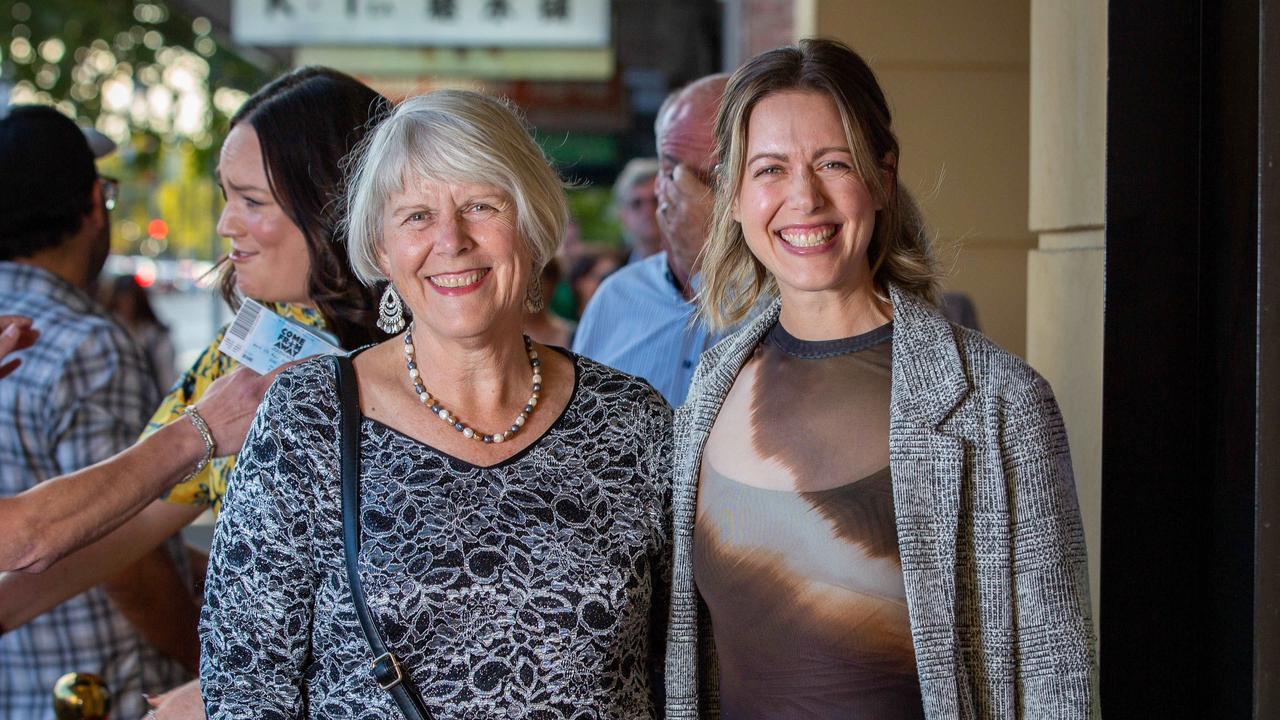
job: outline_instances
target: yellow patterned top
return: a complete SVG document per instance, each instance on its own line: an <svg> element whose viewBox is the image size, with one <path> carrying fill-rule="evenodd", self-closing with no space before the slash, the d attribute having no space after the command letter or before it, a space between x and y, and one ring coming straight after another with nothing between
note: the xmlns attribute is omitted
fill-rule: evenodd
<svg viewBox="0 0 1280 720"><path fill-rule="evenodd" d="M196 403L211 384L237 367L238 363L218 350L228 326L224 326L186 372L179 379L153 415L141 437L145 437L181 416L186 407ZM234 467L235 456L214 458L205 469L190 479L171 488L163 497L171 503L212 507L215 514L219 512L222 500L226 493L227 481ZM326 326L319 311L297 305L281 304L263 304L280 315L323 330Z"/></svg>

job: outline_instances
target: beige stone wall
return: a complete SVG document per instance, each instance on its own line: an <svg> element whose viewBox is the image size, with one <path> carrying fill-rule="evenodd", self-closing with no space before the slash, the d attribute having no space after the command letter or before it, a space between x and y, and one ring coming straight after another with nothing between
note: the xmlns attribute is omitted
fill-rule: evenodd
<svg viewBox="0 0 1280 720"><path fill-rule="evenodd" d="M762 52L793 42L794 31L793 26L794 19L793 4L791 0L735 0L740 3L743 20L741 38L741 46L738 51L738 57L744 60Z"/></svg>
<svg viewBox="0 0 1280 720"><path fill-rule="evenodd" d="M1104 316L1107 0L1033 0L1031 29L1031 123L1029 225L1039 236L1037 247L1029 256L1027 358L1053 385L1068 429L1077 488L1088 546L1095 625L1098 613L1100 550L1102 400Z"/></svg>
<svg viewBox="0 0 1280 720"><path fill-rule="evenodd" d="M1029 107L1030 7L1026 0L968 0L958 3L929 0L798 0L795 6L797 38L816 35L841 39L870 62L887 94L902 150L900 176L920 202L929 226L936 232L940 254L949 273L947 289L966 292L974 299L983 331L1004 347L1022 356L1026 350L1027 252L1035 247L1035 236L1027 228Z"/></svg>

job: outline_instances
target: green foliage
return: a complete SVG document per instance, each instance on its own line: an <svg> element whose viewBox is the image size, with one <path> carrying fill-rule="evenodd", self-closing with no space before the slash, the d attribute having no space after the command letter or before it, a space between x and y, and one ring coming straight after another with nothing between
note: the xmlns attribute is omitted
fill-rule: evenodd
<svg viewBox="0 0 1280 720"><path fill-rule="evenodd" d="M568 197L571 214L578 225L580 236L583 242L590 245L619 248L623 245L621 229L609 208L612 198L612 193L610 188L589 187L569 190Z"/></svg>
<svg viewBox="0 0 1280 720"><path fill-rule="evenodd" d="M103 83L115 77L132 79L140 97L152 88L165 86L175 48L201 58L207 69L203 91L210 100L212 87L230 87L249 93L267 79L276 69L264 71L218 45L205 18L197 20L179 8L171 8L162 0L150 2L67 0L1 0L0 5L0 39L4 44L0 74L9 83L34 90L41 101L52 100L74 116L93 122L104 112ZM168 134L147 123L139 123L135 115L132 131L154 134L159 140L169 140ZM219 120L225 128L226 118L214 111L210 130L217 133Z"/></svg>
<svg viewBox="0 0 1280 720"><path fill-rule="evenodd" d="M218 44L209 21L161 0L0 0L0 75L10 92L9 102L53 104L82 124L94 126L118 142L120 150L100 163L102 171L119 175L125 189L115 214L117 250L135 252L139 249L189 256L206 256L213 229L214 197L210 181L218 146L237 103L279 70L258 68ZM176 230L165 243L144 245L146 220L161 216Z"/></svg>

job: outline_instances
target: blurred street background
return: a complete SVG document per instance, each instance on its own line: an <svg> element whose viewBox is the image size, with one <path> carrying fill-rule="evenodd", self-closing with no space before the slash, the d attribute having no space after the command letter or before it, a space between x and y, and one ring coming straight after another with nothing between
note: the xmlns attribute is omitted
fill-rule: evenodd
<svg viewBox="0 0 1280 720"><path fill-rule="evenodd" d="M621 230L609 210L611 182L627 159L653 154L652 119L667 90L720 68L725 4L711 0L640 2L632 0L435 0L411 3L307 0L156 0L152 1L8 0L0 4L0 104L49 103L113 139L121 148L99 164L102 172L121 180L121 196L113 217L113 255L107 274L134 277L173 337L175 368L185 368L228 316L212 289L210 270L227 249L213 231L221 203L213 178L218 148L230 117L253 90L282 72L302 64L326 64L356 75L394 99L446 86L479 87L511 98L523 108L545 148L576 187L570 192L575 224L566 252L622 250ZM562 300L555 308L572 321L578 309ZM397 21L391 12L414 13Z"/></svg>

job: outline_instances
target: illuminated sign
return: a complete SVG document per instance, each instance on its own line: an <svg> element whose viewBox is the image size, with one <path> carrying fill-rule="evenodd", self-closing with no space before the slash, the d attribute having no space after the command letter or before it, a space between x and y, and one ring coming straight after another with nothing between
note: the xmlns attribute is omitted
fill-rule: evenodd
<svg viewBox="0 0 1280 720"><path fill-rule="evenodd" d="M233 0L232 29L236 43L269 46L324 45L395 45L451 47L598 47L608 45L610 25L609 0Z"/></svg>

